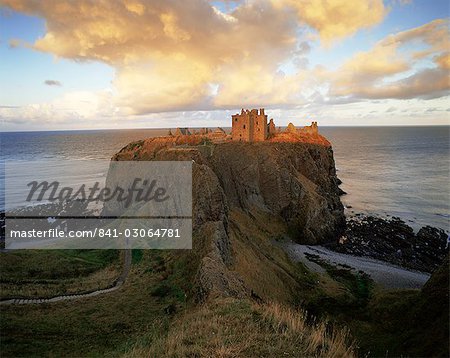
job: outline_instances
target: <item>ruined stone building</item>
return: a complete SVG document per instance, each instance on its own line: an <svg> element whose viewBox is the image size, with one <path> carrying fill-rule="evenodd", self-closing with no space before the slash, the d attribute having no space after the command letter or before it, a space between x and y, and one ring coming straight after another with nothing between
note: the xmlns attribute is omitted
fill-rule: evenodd
<svg viewBox="0 0 450 358"><path fill-rule="evenodd" d="M263 141L267 139L269 131L268 132L267 116L264 112L263 108L258 111L257 109L247 110L242 109L240 114L232 115L232 139L238 141L246 141L248 142Z"/></svg>
<svg viewBox="0 0 450 358"><path fill-rule="evenodd" d="M220 127L217 128L209 134L209 137L213 139L223 138L227 136L226 132Z"/></svg>
<svg viewBox="0 0 450 358"><path fill-rule="evenodd" d="M274 121L271 118L269 123L267 123L267 115L265 115L264 108L258 109L246 110L242 109L240 114L232 115L232 131L231 136L233 141L240 141L253 142L264 141L276 135L279 131L277 131ZM287 133L293 133L311 135L315 136L318 135L318 129L317 122L312 122L311 126L306 126L298 129L290 122L286 130Z"/></svg>
<svg viewBox="0 0 450 358"><path fill-rule="evenodd" d="M269 136L273 135L277 132L275 124L273 120L273 118L271 118L269 122L268 129L268 134Z"/></svg>
<svg viewBox="0 0 450 358"><path fill-rule="evenodd" d="M309 126L306 126L300 129L300 132L307 134L313 135L317 135L318 133L318 127L317 122L311 122L313 123Z"/></svg>
<svg viewBox="0 0 450 358"><path fill-rule="evenodd" d="M188 128L177 128L175 134L175 136L190 135L191 135L191 133Z"/></svg>
<svg viewBox="0 0 450 358"><path fill-rule="evenodd" d="M232 115L232 140L252 142L263 141L276 133L276 127L272 118L268 124L264 108L258 109L246 110L242 109L240 114Z"/></svg>
<svg viewBox="0 0 450 358"><path fill-rule="evenodd" d="M289 123L286 129L286 132L296 133L303 134L314 135L318 135L318 127L317 122L311 122L313 123L309 126L305 126L300 128L296 128L292 123Z"/></svg>
<svg viewBox="0 0 450 358"><path fill-rule="evenodd" d="M235 141L252 142L260 142L277 138L287 140L286 135L314 137L318 136L318 128L317 121L308 126L297 128L290 122L285 131L282 131L279 127L277 130L273 118L268 122L268 117L265 113L265 108L258 109L242 109L240 113L232 115L232 127L231 136L226 133L221 127L214 130L205 127L197 130L190 131L189 128L177 128L175 132L169 131L168 136L200 136L209 138L212 142L219 142L231 140Z"/></svg>

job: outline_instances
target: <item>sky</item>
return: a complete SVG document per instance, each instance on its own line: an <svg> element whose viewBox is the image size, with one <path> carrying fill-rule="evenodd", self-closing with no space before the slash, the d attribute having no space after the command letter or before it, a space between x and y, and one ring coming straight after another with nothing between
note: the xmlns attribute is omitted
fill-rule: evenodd
<svg viewBox="0 0 450 358"><path fill-rule="evenodd" d="M229 126L230 116L244 108L266 108L266 112L279 125L305 125L315 121L324 126L423 125L450 125L449 81L450 67L450 13L448 0L274 0L220 1L192 0L48 1L0 0L0 117L3 131L52 130L68 129L201 127Z"/></svg>

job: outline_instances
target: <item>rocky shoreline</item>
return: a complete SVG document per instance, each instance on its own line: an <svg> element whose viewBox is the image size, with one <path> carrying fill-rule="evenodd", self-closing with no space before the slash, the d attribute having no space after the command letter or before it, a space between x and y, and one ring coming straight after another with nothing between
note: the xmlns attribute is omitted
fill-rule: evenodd
<svg viewBox="0 0 450 358"><path fill-rule="evenodd" d="M431 273L443 262L449 250L448 242L449 238L444 230L428 226L422 227L417 233L400 218L394 217L387 219L369 215L359 215L354 217L347 218L345 233L337 241L323 245L330 250L351 255L368 257L387 262L410 269Z"/></svg>

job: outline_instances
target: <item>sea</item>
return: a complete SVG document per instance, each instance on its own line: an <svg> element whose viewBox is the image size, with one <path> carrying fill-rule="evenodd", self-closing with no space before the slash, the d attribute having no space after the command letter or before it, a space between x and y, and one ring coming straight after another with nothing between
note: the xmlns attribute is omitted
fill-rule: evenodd
<svg viewBox="0 0 450 358"><path fill-rule="evenodd" d="M393 216L400 217L416 230L425 225L439 227L450 233L450 126L416 126L414 127L320 127L319 132L330 140L332 144L338 177L343 181L341 187L347 194L341 197L346 209L346 215L369 214L388 218ZM45 165L50 175L58 176L65 168L64 163L74 160L94 160L105 163L117 152L127 144L133 141L167 134L168 129L131 129L123 130L44 131L40 132L0 132L0 210L4 210L5 182L5 162L41 162L52 163L50 167ZM108 167L92 165L84 168L82 177L94 180L105 173Z"/></svg>

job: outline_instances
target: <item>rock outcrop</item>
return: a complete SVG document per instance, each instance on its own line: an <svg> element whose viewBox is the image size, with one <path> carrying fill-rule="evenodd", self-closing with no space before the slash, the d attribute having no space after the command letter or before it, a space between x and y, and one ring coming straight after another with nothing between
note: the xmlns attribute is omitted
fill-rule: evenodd
<svg viewBox="0 0 450 358"><path fill-rule="evenodd" d="M138 145L132 143L114 156L113 160L190 160L194 161L193 172L193 206L194 228L207 221L225 221L227 207L236 207L250 213L254 209L262 210L283 218L298 242L313 244L327 242L335 238L345 223L343 208L339 198L338 180L336 176L332 148L327 146L296 142L287 142L241 143L231 142L213 145L198 145L182 146L172 137L165 140L159 138L146 140Z"/></svg>
<svg viewBox="0 0 450 358"><path fill-rule="evenodd" d="M343 208L339 198L338 181L336 175L332 149L329 145L304 143L300 141L248 143L226 142L219 144L201 141L201 137L192 136L183 138L175 137L156 138L129 144L113 157L113 160L193 160L193 232L194 240L200 240L203 253L196 278L198 299L202 300L215 292L219 292L223 295L239 297L252 294L252 288L246 287L240 278L230 268L233 264L233 249L230 240L230 211L238 211L256 220L254 213L258 212L283 223L287 232L300 243L316 244L333 240L339 235L345 224Z"/></svg>
<svg viewBox="0 0 450 358"><path fill-rule="evenodd" d="M299 143L286 143L281 142L252 144L240 143L227 143L216 147L208 161L219 179L230 207L237 207L250 213L255 208L283 218L289 227L291 233L298 242L305 243L319 243L329 241L335 236L344 223L342 207L339 197L332 152L329 147Z"/></svg>
<svg viewBox="0 0 450 358"><path fill-rule="evenodd" d="M425 272L433 272L442 262L448 253L448 245L447 241L448 235L441 229L426 226L422 228L415 234L413 229L400 219L395 217L387 219L371 216L360 216L347 219L346 232L338 241L325 245L329 248L335 251L352 255L361 256L365 256L385 261L408 268Z"/></svg>

